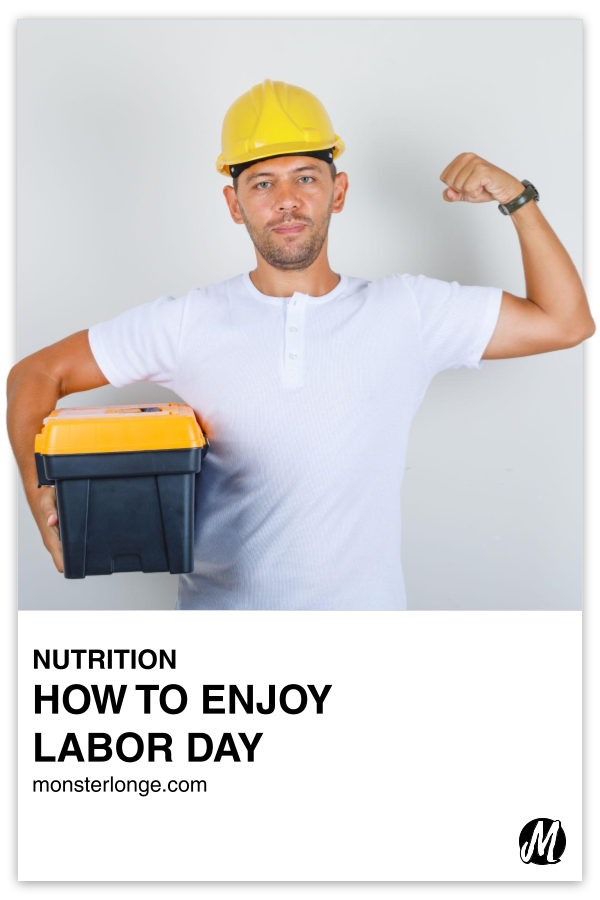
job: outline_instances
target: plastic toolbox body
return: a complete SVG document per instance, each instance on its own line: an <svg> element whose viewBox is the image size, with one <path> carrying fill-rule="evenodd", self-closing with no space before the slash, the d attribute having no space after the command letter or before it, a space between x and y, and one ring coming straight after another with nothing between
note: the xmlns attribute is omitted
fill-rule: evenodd
<svg viewBox="0 0 600 900"><path fill-rule="evenodd" d="M191 409L179 404L156 404L151 405L57 410L44 420L44 428L36 440L36 460L39 483L55 486L65 577L72 578L132 571L184 573L193 571L194 515L196 478L208 445Z"/></svg>

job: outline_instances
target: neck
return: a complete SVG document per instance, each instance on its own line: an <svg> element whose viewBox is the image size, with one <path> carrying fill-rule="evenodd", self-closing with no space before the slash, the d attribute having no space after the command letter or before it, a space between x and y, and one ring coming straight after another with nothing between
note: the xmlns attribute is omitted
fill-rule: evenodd
<svg viewBox="0 0 600 900"><path fill-rule="evenodd" d="M268 296L279 297L291 297L296 291L315 297L322 296L332 291L340 281L340 276L332 271L327 260L318 260L306 269L285 271L277 269L266 263L262 257L257 257L257 268L249 273L253 283L260 292Z"/></svg>

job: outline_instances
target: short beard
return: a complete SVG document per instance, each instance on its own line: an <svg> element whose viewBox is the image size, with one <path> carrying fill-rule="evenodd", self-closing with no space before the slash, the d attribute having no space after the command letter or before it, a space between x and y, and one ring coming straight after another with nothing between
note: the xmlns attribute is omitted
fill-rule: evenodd
<svg viewBox="0 0 600 900"><path fill-rule="evenodd" d="M270 228L263 233L257 231L247 217L241 204L238 199L238 205L248 232L257 251L269 266L285 271L306 269L315 262L320 253L326 239L333 206L333 192L327 210L317 223L306 222L308 235L305 239L283 244L277 242ZM298 218L299 223L305 221Z"/></svg>

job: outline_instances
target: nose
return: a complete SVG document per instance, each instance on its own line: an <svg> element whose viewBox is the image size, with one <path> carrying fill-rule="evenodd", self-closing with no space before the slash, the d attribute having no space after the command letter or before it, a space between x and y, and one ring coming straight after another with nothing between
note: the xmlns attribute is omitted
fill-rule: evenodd
<svg viewBox="0 0 600 900"><path fill-rule="evenodd" d="M278 190L275 199L275 204L278 209L283 210L295 209L299 204L297 194L293 185L283 182L278 186Z"/></svg>

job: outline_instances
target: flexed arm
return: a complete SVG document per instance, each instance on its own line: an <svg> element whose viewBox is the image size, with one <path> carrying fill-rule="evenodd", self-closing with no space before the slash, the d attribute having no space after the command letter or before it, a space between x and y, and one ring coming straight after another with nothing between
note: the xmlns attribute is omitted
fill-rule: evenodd
<svg viewBox="0 0 600 900"><path fill-rule="evenodd" d="M497 324L482 359L499 359L537 354L576 346L594 334L595 326L583 285L574 263L533 199L510 215L519 238L522 254L527 297L523 298L504 291ZM525 187L518 179L473 153L461 153L445 168L439 178L448 186L443 193L445 201L478 203L493 201L504 204L521 194Z"/></svg>

